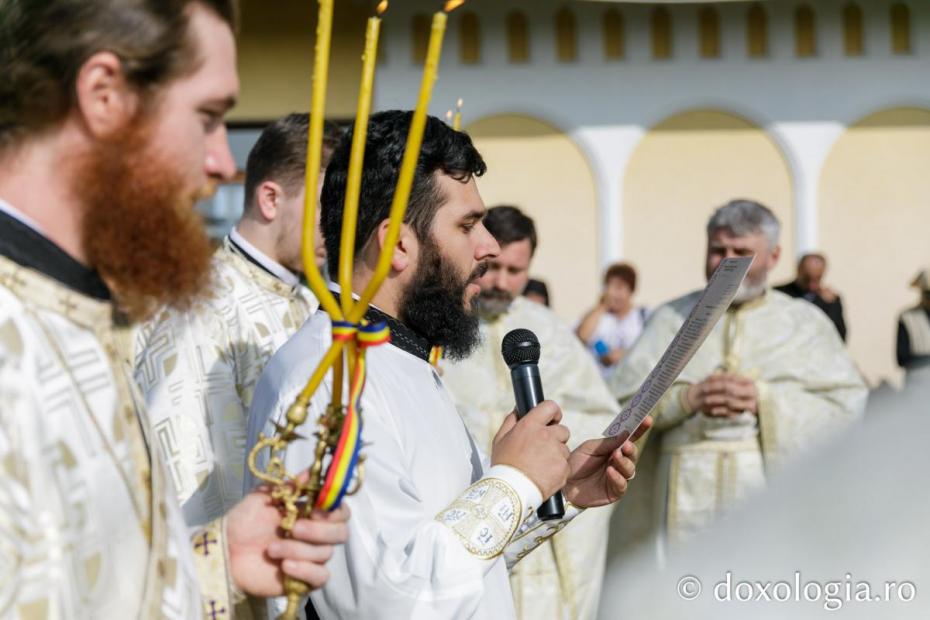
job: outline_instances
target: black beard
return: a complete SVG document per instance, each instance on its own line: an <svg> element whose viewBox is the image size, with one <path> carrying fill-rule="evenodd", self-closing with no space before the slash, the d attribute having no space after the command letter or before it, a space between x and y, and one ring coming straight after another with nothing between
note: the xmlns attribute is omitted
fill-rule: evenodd
<svg viewBox="0 0 930 620"><path fill-rule="evenodd" d="M464 295L468 283L477 279L484 272L483 265L468 277L463 278L453 266L444 261L437 246L431 238L422 243L421 260L410 286L405 293L400 304L399 317L406 325L429 341L431 345L443 347L443 357L452 360L461 360L471 354L480 342L479 319L475 312L464 308Z"/></svg>

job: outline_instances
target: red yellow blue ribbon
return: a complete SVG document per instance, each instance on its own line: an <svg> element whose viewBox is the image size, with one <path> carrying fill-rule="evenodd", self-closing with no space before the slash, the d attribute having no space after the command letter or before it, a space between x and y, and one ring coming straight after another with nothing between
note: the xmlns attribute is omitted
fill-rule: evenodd
<svg viewBox="0 0 930 620"><path fill-rule="evenodd" d="M429 364L437 368L443 356L443 348L440 346L433 346L430 351L429 358Z"/></svg>
<svg viewBox="0 0 930 620"><path fill-rule="evenodd" d="M361 445L362 420L360 414L360 401L366 378L366 349L390 342L390 331L385 323L379 323L359 325L341 321L333 321L332 331L334 340L355 341L357 348L356 364L350 383L348 404L337 444L326 473L324 482L316 501L316 507L328 511L338 508L352 482L358 462Z"/></svg>

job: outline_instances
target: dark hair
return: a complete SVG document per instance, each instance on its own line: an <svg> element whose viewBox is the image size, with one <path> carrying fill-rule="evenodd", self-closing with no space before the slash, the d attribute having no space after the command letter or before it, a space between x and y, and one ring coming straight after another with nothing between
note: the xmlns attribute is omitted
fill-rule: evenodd
<svg viewBox="0 0 930 620"><path fill-rule="evenodd" d="M827 262L826 256L824 254L816 252L804 253L799 259L797 266L799 270L804 264L807 260L812 259L818 260L826 266Z"/></svg>
<svg viewBox="0 0 930 620"><path fill-rule="evenodd" d="M95 53L108 50L120 58L127 82L141 91L154 88L195 69L197 60L196 43L188 31L190 6L200 5L210 10L234 29L236 22L236 0L3 0L0 13L0 149L10 147L25 138L62 121L75 104L77 76L83 64Z"/></svg>
<svg viewBox="0 0 930 620"><path fill-rule="evenodd" d="M610 266L605 273L604 280L605 285L612 279L617 278L626 282L632 292L635 292L637 281L637 273L634 267L628 263L617 263Z"/></svg>
<svg viewBox="0 0 930 620"><path fill-rule="evenodd" d="M454 130L438 118L428 116L405 219L420 240L427 239L434 215L444 201L433 174L438 171L465 183L473 176L481 176L486 170L486 165L467 134ZM383 221L388 218L413 112L396 110L376 113L369 121L361 185L359 210L354 250L356 256ZM326 247L330 272L334 278L338 269L341 232L352 132L350 128L335 150L327 170L321 196L321 225Z"/></svg>
<svg viewBox="0 0 930 620"><path fill-rule="evenodd" d="M537 234L533 220L516 207L508 205L499 205L489 209L483 223L487 229L495 238L501 247L526 239L530 242L531 254L534 254L537 247Z"/></svg>
<svg viewBox="0 0 930 620"><path fill-rule="evenodd" d="M248 155L245 176L245 205L247 210L255 204L255 194L259 185L268 180L272 180L280 184L287 193L294 192L304 184L307 153L307 140L309 128L309 113L294 113L275 121L265 128ZM324 123L321 167L325 169L343 132L341 128L334 123L328 121Z"/></svg>
<svg viewBox="0 0 930 620"><path fill-rule="evenodd" d="M523 294L525 296L532 293L542 297L546 306L550 306L550 298L547 284L543 281L535 279L529 279L524 289Z"/></svg>

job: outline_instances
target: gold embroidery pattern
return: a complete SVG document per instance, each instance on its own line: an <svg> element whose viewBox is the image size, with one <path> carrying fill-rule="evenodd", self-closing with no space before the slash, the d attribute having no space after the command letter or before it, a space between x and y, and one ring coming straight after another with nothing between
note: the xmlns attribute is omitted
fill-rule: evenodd
<svg viewBox="0 0 930 620"><path fill-rule="evenodd" d="M451 529L470 553L482 559L490 559L499 555L510 541L517 529L522 512L522 502L514 490L507 484L499 479L488 478L480 480L469 488L448 507L437 515L436 519Z"/></svg>
<svg viewBox="0 0 930 620"><path fill-rule="evenodd" d="M166 312L138 330L134 375L148 403L153 444L159 447L190 525L203 525L229 511L242 497L247 415L254 389L268 360L314 311L316 302L302 286L290 286L261 270L231 248L228 241L214 254L211 296L187 313Z"/></svg>
<svg viewBox="0 0 930 620"><path fill-rule="evenodd" d="M570 519L556 522L547 522L536 520L533 525L525 529L521 529L518 535L514 537L513 542L517 543L520 550L515 557L517 561L521 560L538 547L566 527ZM533 537L532 534L538 534Z"/></svg>
<svg viewBox="0 0 930 620"><path fill-rule="evenodd" d="M0 607L16 615L45 617L59 609L68 617L131 617L190 618L196 610L198 598L188 556L179 557L177 544L187 531L175 506L166 506L160 468L150 460L145 441L144 413L127 377L115 343L112 304L82 296L41 274L0 258L0 303L5 313L0 344L0 392L6 407L0 427L0 462L12 502L0 517L0 531L15 532L14 538L0 534L0 548L26 569L11 579L0 578ZM48 574L61 574L63 579L48 581Z"/></svg>

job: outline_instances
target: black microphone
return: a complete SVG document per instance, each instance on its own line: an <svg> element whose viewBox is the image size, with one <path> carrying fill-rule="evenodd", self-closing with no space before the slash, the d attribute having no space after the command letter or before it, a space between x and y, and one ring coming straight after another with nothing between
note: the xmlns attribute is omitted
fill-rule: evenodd
<svg viewBox="0 0 930 620"><path fill-rule="evenodd" d="M545 399L543 393L538 365L541 348L538 339L532 331L525 329L516 329L509 332L504 338L502 344L502 355L505 362L511 370L511 376L516 404L516 414L518 420ZM561 519L564 515L564 500L561 492L556 492L553 496L545 500L537 510L537 516L543 520Z"/></svg>

